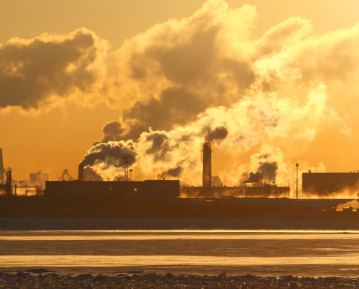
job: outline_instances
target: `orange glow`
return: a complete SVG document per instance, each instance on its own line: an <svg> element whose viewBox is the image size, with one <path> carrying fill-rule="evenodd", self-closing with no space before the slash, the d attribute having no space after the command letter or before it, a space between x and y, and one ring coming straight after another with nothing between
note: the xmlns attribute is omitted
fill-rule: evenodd
<svg viewBox="0 0 359 289"><path fill-rule="evenodd" d="M359 29L356 12L357 2L352 0L345 5L339 5L338 1L282 1L248 0L173 1L166 3L155 0L150 3L108 1L106 6L97 1L62 1L54 5L42 0L35 4L23 3L20 8L8 0L0 4L0 27L8 27L0 37L0 117L0 146L3 150L5 166L13 167L13 178L18 180L28 178L30 173L40 171L50 174L50 180L57 180L65 168L76 178L78 166L86 154L99 149L94 143L105 139L127 147L132 145L137 160L131 165L134 180L153 179L163 175L179 179L186 184L200 185L202 176L201 163L201 147L206 137L220 128L226 128L225 138L213 138L212 175L217 176L226 184L234 185L243 182L247 173L256 171L265 162L277 165L276 184L284 186L290 185L294 195L295 163L299 162L301 171L350 171L359 169L359 138L358 123ZM123 167L115 165L118 160L107 157L101 162L87 164L106 180L123 175ZM120 122L119 134L102 131L107 122ZM167 147L156 151L154 139L162 141ZM131 138L136 142L129 144Z"/></svg>

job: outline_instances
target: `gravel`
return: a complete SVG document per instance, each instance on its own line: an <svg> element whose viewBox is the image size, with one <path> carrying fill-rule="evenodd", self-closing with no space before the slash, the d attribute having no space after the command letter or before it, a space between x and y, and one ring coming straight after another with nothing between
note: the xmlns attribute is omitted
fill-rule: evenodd
<svg viewBox="0 0 359 289"><path fill-rule="evenodd" d="M331 277L322 278L285 276L277 277L262 277L249 274L244 276L229 276L224 272L216 276L209 276L174 274L169 272L163 275L154 273L119 274L113 276L100 274L96 276L90 274L72 275L61 275L53 273L43 274L38 274L20 271L15 273L0 272L0 288L69 288L163 288L226 288L230 289L239 288L243 289L250 288L256 289L265 288L359 288L359 279L355 278Z"/></svg>

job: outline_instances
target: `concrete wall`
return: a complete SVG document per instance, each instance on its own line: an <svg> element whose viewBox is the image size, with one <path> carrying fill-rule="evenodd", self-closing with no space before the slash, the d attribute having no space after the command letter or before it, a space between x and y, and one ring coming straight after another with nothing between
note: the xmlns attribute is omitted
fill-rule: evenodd
<svg viewBox="0 0 359 289"><path fill-rule="evenodd" d="M45 184L45 195L50 195L52 194L65 197L79 195L84 196L87 194L119 194L125 197L132 198L173 198L179 196L179 187L180 185L179 180L147 180L145 181L91 181L47 181Z"/></svg>
<svg viewBox="0 0 359 289"><path fill-rule="evenodd" d="M338 194L357 195L359 191L359 173L302 173L302 194L306 195L321 196L328 196Z"/></svg>

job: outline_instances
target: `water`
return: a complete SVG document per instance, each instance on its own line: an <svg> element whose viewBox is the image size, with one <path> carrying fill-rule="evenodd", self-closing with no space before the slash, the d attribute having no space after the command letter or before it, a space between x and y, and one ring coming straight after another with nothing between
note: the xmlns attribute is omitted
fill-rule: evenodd
<svg viewBox="0 0 359 289"><path fill-rule="evenodd" d="M1 231L0 236L0 265L3 271L11 271L24 270L31 268L45 268L62 273L120 273L137 270L161 273L169 272L191 274L217 274L225 271L229 274L234 275L252 274L270 276L281 276L290 274L300 276L356 276L359 272L359 232L275 231L50 231Z"/></svg>

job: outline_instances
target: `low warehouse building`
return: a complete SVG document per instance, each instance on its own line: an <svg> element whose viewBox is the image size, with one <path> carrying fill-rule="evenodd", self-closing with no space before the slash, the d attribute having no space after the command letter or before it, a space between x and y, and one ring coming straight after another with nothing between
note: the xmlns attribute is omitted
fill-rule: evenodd
<svg viewBox="0 0 359 289"><path fill-rule="evenodd" d="M144 199L159 198L174 198L179 196L180 188L180 184L179 180L148 180L144 181L47 181L45 184L45 195L53 195L66 197L81 196L86 196L86 194L112 194L122 196L126 198L140 198Z"/></svg>
<svg viewBox="0 0 359 289"><path fill-rule="evenodd" d="M334 197L339 194L358 196L359 194L359 172L347 173L321 172L315 173L310 172L308 173L302 173L302 194L307 196L328 197Z"/></svg>
<svg viewBox="0 0 359 289"><path fill-rule="evenodd" d="M184 187L182 192L182 196L191 198L195 197L216 198L223 198L227 197L242 198L290 198L290 187L263 186L259 187L213 187L209 188L197 187Z"/></svg>

